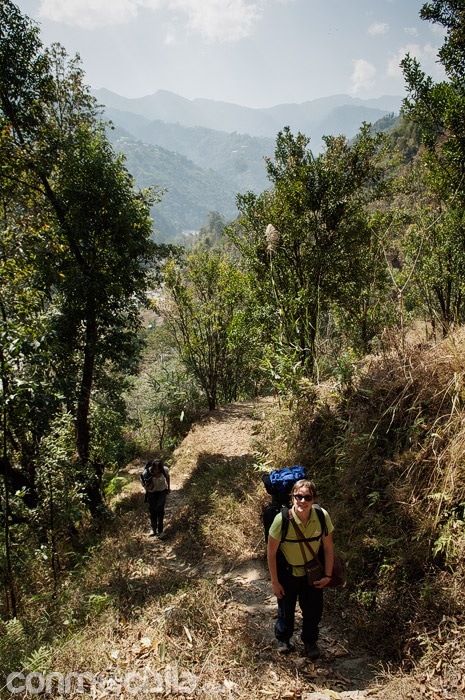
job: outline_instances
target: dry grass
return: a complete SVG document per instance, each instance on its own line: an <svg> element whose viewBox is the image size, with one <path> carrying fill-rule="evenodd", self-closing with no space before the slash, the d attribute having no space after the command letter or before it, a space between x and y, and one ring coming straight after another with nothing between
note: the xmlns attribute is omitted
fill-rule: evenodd
<svg viewBox="0 0 465 700"><path fill-rule="evenodd" d="M133 683L142 685L137 697L153 697L153 692L179 697L219 698L228 696L228 689L240 684L246 694L234 697L248 697L246 691L252 681L247 679L250 664L247 651L248 643L243 618L228 608L228 592L213 578L199 577L194 568L198 554L198 543L189 548L186 539L196 535L180 528L176 516L171 525L174 531L170 555L160 549L151 552L140 532L146 527L144 511L118 522L118 533L108 535L93 552L77 581L69 580L56 611L63 623L62 632L57 618L54 625L54 638L41 657L11 659L11 670L29 672L36 671L66 674L70 671L89 674L100 681L101 697L125 696L120 685L131 676ZM214 559L224 544L224 533L220 530L218 536L199 520L199 527L208 552L210 541ZM224 503L215 511L215 498L204 513L220 519L224 514ZM231 556L238 561L243 554L236 546L222 551L220 560ZM80 698L92 697L92 688L87 684L88 692L65 695ZM56 686L54 692L41 697L60 697ZM192 515L189 506L179 517ZM142 683L148 683L152 693L146 692ZM1 697L11 697L4 689ZM27 697L19 692L16 697Z"/></svg>

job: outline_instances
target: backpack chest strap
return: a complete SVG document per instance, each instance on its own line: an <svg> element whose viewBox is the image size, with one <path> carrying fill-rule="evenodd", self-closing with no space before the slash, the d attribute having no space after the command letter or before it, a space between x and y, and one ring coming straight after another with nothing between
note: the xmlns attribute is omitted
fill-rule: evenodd
<svg viewBox="0 0 465 700"><path fill-rule="evenodd" d="M323 535L323 530L319 535L311 537L306 537L297 523L293 515L292 510L289 510L288 515L290 524L291 522L296 536L295 538L288 538L286 535L285 542L290 543L307 544L307 547L310 549L307 543L313 542L321 540Z"/></svg>
<svg viewBox="0 0 465 700"><path fill-rule="evenodd" d="M305 537L305 536L293 538L286 536L284 540L282 540L288 543L299 543L312 542L316 541L321 540L321 535L313 537Z"/></svg>

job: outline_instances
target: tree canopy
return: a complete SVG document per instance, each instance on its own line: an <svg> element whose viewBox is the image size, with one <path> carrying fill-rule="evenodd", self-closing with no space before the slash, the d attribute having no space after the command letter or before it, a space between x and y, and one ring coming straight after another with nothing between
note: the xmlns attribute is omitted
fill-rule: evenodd
<svg viewBox="0 0 465 700"><path fill-rule="evenodd" d="M146 290L164 250L153 243L150 210L155 194L137 191L120 155L116 154L107 140L97 107L84 82L79 57L69 59L63 47L43 48L36 25L8 0L0 5L0 160L2 167L1 269L2 379L3 442L2 463L10 487L21 485L25 490L25 503L37 503L37 471L41 462L41 444L62 412L69 413L73 420L76 457L75 475L84 500L96 516L103 508L101 481L105 465L94 442L93 413L101 401L116 401L124 386L123 376L139 357L140 305L146 303Z"/></svg>
<svg viewBox="0 0 465 700"><path fill-rule="evenodd" d="M228 233L240 250L254 276L259 303L267 306L270 320L269 329L276 350L278 346L311 377L314 373L318 356L318 344L323 324L327 324L332 306L339 306L348 316L353 315L360 323L370 304L363 304L376 271L383 282L378 249L374 240L368 205L376 196L383 179L382 157L382 137L370 135L368 126L364 126L352 145L343 137L325 137L326 150L316 157L308 148L308 139L302 134L293 135L288 127L278 134L274 159L267 162L268 175L273 187L260 195L249 192L236 198L241 215L238 225L229 227ZM365 346L374 330L366 325L360 336Z"/></svg>

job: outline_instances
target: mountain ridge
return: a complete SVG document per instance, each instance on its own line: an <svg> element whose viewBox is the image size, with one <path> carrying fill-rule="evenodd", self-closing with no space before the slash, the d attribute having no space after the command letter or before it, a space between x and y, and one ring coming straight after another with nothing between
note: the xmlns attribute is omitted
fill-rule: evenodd
<svg viewBox="0 0 465 700"><path fill-rule="evenodd" d="M325 120L330 119L334 123L333 113L337 109L339 116L336 125L340 133L344 133L344 109L348 108L352 115L358 108L364 115L359 125L367 118L372 123L389 113L398 113L403 99L399 96L385 96L365 100L342 94L310 100L299 104L295 103L281 104L266 108L256 108L246 107L232 103L204 98L188 99L166 90L160 90L150 95L137 98L126 98L104 88L91 91L106 109L118 109L124 113L137 115L151 121L159 120L184 126L200 126L230 133L243 133L252 136L270 137L275 138L278 132L286 125L305 133L313 140L319 141L326 132L322 130ZM350 138L355 133L346 133Z"/></svg>

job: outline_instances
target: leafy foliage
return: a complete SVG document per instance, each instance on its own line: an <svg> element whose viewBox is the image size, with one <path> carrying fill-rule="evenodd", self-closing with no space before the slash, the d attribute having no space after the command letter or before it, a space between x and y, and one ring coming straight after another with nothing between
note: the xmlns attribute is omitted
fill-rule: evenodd
<svg viewBox="0 0 465 700"><path fill-rule="evenodd" d="M114 380L138 355L139 305L144 302L149 276L148 264L158 252L151 240L150 193L137 193L120 157L115 155L97 118L95 103L85 87L78 59L69 60L59 45L43 52L36 29L27 18L23 18L11 2L2 3L3 34L0 49L3 89L0 98L0 112L3 126L2 153L5 164L4 227L5 246L16 247L16 271L9 261L11 252L5 247L5 271L17 292L14 304L4 302L3 324L13 343L18 308L26 313L40 313L41 332L48 342L48 365L44 365L45 342L37 340L34 352L41 357L43 373L34 377L39 387L35 391L41 410L41 420L36 422L34 443L27 448L24 439L8 440L16 451L26 451L24 463L28 465L28 485L32 493L34 489L33 467L40 441L47 432L47 425L62 400L75 419L76 438L83 488L94 515L101 505L100 486L104 466L91 455L90 419L92 395L95 389L107 390L109 376ZM32 201L39 216L24 220L22 213ZM19 180L22 184L23 200L18 200L13 184ZM4 392L11 380L6 373L8 360L4 357ZM42 224L40 238L36 234L37 224ZM26 384L31 381L32 374L28 369ZM47 400L51 411L42 410ZM18 243L17 230L25 243ZM22 358L20 365L22 374L25 366ZM19 328L22 339L27 335ZM20 294L23 303L16 304ZM12 70L16 78L9 79Z"/></svg>
<svg viewBox="0 0 465 700"><path fill-rule="evenodd" d="M447 334L452 327L464 321L463 284L464 271L463 266L464 228L463 219L465 160L465 145L461 126L465 112L463 73L465 50L463 39L464 21L463 12L456 3L441 0L423 5L421 17L441 25L446 29L447 34L439 55L449 80L435 84L431 78L426 76L417 60L409 56L403 60L402 65L407 84L409 96L404 103L404 112L419 128L425 149L423 163L425 169L424 182L430 195L421 213L421 221L412 229L413 235L409 242L418 261L416 280L428 302L429 317L434 329L439 326L443 334Z"/></svg>
<svg viewBox="0 0 465 700"><path fill-rule="evenodd" d="M193 421L206 406L206 400L195 377L188 375L176 349L173 344L173 340L164 325L156 323L148 328L143 363L140 374L129 385L126 397L134 436L141 450L159 451L163 454L167 454L189 430Z"/></svg>
<svg viewBox="0 0 465 700"><path fill-rule="evenodd" d="M269 307L269 331L275 348L282 346L294 365L310 378L316 374L319 351L318 346L323 327L328 323L332 304L340 308L341 331L348 328L349 319L355 320L360 330L359 343L365 349L374 332L367 321L373 295L381 294L385 286L380 249L376 242L367 206L377 193L376 187L382 182L381 154L382 137L369 135L369 128L365 125L353 145L349 145L344 137L326 137L326 152L316 157L307 149L308 141L304 135L293 136L288 127L278 135L274 160L267 161L268 176L275 187L259 196L249 193L238 196L238 206L242 215L238 226L230 227L227 232L242 253L254 277L258 303Z"/></svg>
<svg viewBox="0 0 465 700"><path fill-rule="evenodd" d="M185 266L181 267L173 261L165 266L164 278L167 294L159 309L174 339L182 360L188 369L196 378L205 393L209 408L216 408L218 401L229 402L238 399L242 392L252 390L254 377L253 368L256 350L248 321L249 281L244 273L222 254L206 252L192 253L187 256Z"/></svg>
<svg viewBox="0 0 465 700"><path fill-rule="evenodd" d="M4 549L1 563L11 612L14 616L20 586L14 583L14 571L20 566L33 569L32 552L41 551L36 565L48 559L55 583L59 569L58 538L68 536L89 509L95 518L106 514L103 475L128 459L122 438L127 414L121 398L125 385L124 374L135 370L140 354L141 306L147 303L147 286L155 280L161 258L167 255L167 248L153 244L150 208L156 198L150 191L138 192L121 156L116 155L106 137L96 104L84 83L79 58L70 59L59 44L44 50L37 27L8 0L0 5L0 163L2 168L0 237L0 353L2 432L1 470L3 477L0 518L4 531Z"/></svg>

